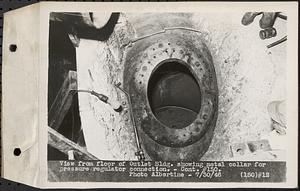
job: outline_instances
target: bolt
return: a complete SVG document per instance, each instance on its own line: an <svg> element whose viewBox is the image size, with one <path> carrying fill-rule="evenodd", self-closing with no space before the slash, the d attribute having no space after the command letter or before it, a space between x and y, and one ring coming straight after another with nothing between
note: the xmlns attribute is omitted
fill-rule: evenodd
<svg viewBox="0 0 300 191"><path fill-rule="evenodd" d="M143 66L142 69L144 71L148 70L147 69L147 66Z"/></svg>

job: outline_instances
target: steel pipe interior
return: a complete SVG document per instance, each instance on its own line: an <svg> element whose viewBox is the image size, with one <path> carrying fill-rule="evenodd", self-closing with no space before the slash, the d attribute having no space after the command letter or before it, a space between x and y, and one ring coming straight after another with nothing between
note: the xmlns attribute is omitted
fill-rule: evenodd
<svg viewBox="0 0 300 191"><path fill-rule="evenodd" d="M183 128L189 125L196 119L201 107L201 94L199 85L197 81L184 61L178 60L166 60L159 64L157 68L153 71L149 80L147 93L150 106L153 113L158 120L163 124L171 128L176 128L178 129Z"/></svg>

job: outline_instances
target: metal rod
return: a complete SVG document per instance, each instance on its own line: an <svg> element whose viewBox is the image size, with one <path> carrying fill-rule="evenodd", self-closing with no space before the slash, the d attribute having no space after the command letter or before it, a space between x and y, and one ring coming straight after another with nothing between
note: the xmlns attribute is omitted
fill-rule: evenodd
<svg viewBox="0 0 300 191"><path fill-rule="evenodd" d="M201 31L191 28L183 27L167 27L169 28L165 28L161 31L156 32L151 34L140 37L137 38L132 40L131 42L133 43L146 38L157 35L163 33L164 33L169 30L185 30L195 32L201 33Z"/></svg>
<svg viewBox="0 0 300 191"><path fill-rule="evenodd" d="M114 111L119 112L121 112L123 108L122 107L118 102L112 101L112 100L108 98L108 96L98 93L92 90L75 90L78 92L76 93L81 92L89 93L97 97L97 98L105 103L110 105L114 110Z"/></svg>
<svg viewBox="0 0 300 191"><path fill-rule="evenodd" d="M202 32L196 29L185 27L169 27L164 29L165 31L168 30L177 30L175 29L180 30L185 30L199 33L203 33Z"/></svg>
<svg viewBox="0 0 300 191"><path fill-rule="evenodd" d="M135 120L133 114L132 105L129 93L122 89L119 85L120 84L114 84L115 86L116 87L123 92L126 96L129 103L130 116L132 123L134 131L136 142L138 150L136 154L141 158L138 159L142 160L146 159L144 157L144 152L143 152L139 138L138 132Z"/></svg>
<svg viewBox="0 0 300 191"><path fill-rule="evenodd" d="M287 36L286 36L282 38L277 41L274 42L268 45L267 44L267 48L271 48L287 40Z"/></svg>
<svg viewBox="0 0 300 191"><path fill-rule="evenodd" d="M107 96L96 92L92 90L77 90L77 92L82 92L89 93L97 97L97 98L105 103L108 103L108 97Z"/></svg>
<svg viewBox="0 0 300 191"><path fill-rule="evenodd" d="M134 118L132 109L131 105L132 107L130 96L128 93L119 86L115 85L115 86L123 92L126 96L129 103L130 116L134 127L134 131L136 136L137 144L137 146L140 150L141 146L140 144L139 137L136 135L138 135L136 127L136 123Z"/></svg>
<svg viewBox="0 0 300 191"><path fill-rule="evenodd" d="M199 33L203 33L200 31L192 28L184 27L167 27L169 28L164 28L163 30L156 32L140 37L138 37L129 41L127 44L126 44L122 46L126 46L125 47L131 44L144 39L149 37L164 33L169 30L185 30Z"/></svg>
<svg viewBox="0 0 300 191"><path fill-rule="evenodd" d="M277 16L278 17L284 20L287 20L287 16L285 15L280 14L282 13L278 13Z"/></svg>

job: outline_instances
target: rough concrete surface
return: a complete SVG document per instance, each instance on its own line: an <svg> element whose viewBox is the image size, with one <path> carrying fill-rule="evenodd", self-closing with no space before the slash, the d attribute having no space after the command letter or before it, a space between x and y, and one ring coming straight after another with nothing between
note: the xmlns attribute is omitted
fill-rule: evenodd
<svg viewBox="0 0 300 191"><path fill-rule="evenodd" d="M259 30L258 19L249 26L242 26L240 19L244 13L236 14L220 14L210 15L194 15L192 18L197 28L201 29L204 33L203 35L212 53L217 74L219 90L219 114L212 144L202 160L221 160L231 158L230 145L235 143L259 140L262 136L266 136L271 130L271 122L267 110L268 103L274 100L280 100L285 98L285 69L286 59L285 44L282 44L269 50L266 47L267 44L276 40L271 39L266 42L260 39L258 35ZM282 38L285 33L285 23L280 23L281 25L277 28L279 32L278 36Z"/></svg>
<svg viewBox="0 0 300 191"><path fill-rule="evenodd" d="M124 108L123 113L118 113L113 110L111 106L100 101L94 96L87 94L79 94L79 103L82 126L88 151L100 159L116 159L124 160L135 159L134 153L136 150L135 140L131 123L128 113L128 105L125 95L114 87L113 84L120 81L123 77L123 68L122 61L124 50L121 45L126 43L133 33L132 29L126 20L125 15L121 14L119 21L115 28L115 30L108 41L104 42L100 42L82 39L79 46L76 51L77 55L78 89L87 89L95 91L108 96L111 100L118 100Z"/></svg>
<svg viewBox="0 0 300 191"><path fill-rule="evenodd" d="M286 24L280 20L276 21L275 26L278 32L278 37L263 41L259 37L259 30L258 20L248 26L241 25L241 19L244 13L222 13L216 14L178 14L191 20L194 28L202 32L201 36L210 50L212 55L217 77L219 92L219 105L218 118L212 142L208 150L201 160L223 160L231 158L230 145L235 143L259 140L263 137L267 137L271 130L271 122L267 110L268 103L274 100L285 100L285 88L286 48L284 43L270 49L265 48L268 44L286 35ZM106 43L82 39L76 51L77 57L78 89L89 89L107 95L110 99L117 100L122 104L125 110L118 114L108 105L98 100L94 96L83 93L79 94L79 105L82 125L88 151L101 159L128 160L135 160L136 147L133 130L129 115L127 99L121 91L112 86L116 82L123 82L123 61L125 49L122 45L127 43L131 39L138 36L135 32L135 26L131 25L129 17L134 17L129 14L121 14L119 21L114 32ZM140 19L147 15L139 15ZM167 15L161 19L168 19Z"/></svg>

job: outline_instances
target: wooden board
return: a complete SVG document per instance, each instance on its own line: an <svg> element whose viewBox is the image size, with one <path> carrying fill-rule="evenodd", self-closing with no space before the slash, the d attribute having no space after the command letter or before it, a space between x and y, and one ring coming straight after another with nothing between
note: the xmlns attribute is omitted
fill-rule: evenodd
<svg viewBox="0 0 300 191"><path fill-rule="evenodd" d="M53 147L57 149L67 155L68 155L68 152L72 150L74 151L75 158L77 158L80 160L98 160L98 158L87 152L87 151L85 148L81 147L67 138L62 135L50 127L48 129L48 144Z"/></svg>
<svg viewBox="0 0 300 191"><path fill-rule="evenodd" d="M74 71L69 71L68 75L65 80L55 99L53 104L52 105L48 115L48 122L49 126L56 130L58 129L64 118L70 108L71 104L72 104L73 96L76 92L77 88L77 73Z"/></svg>

